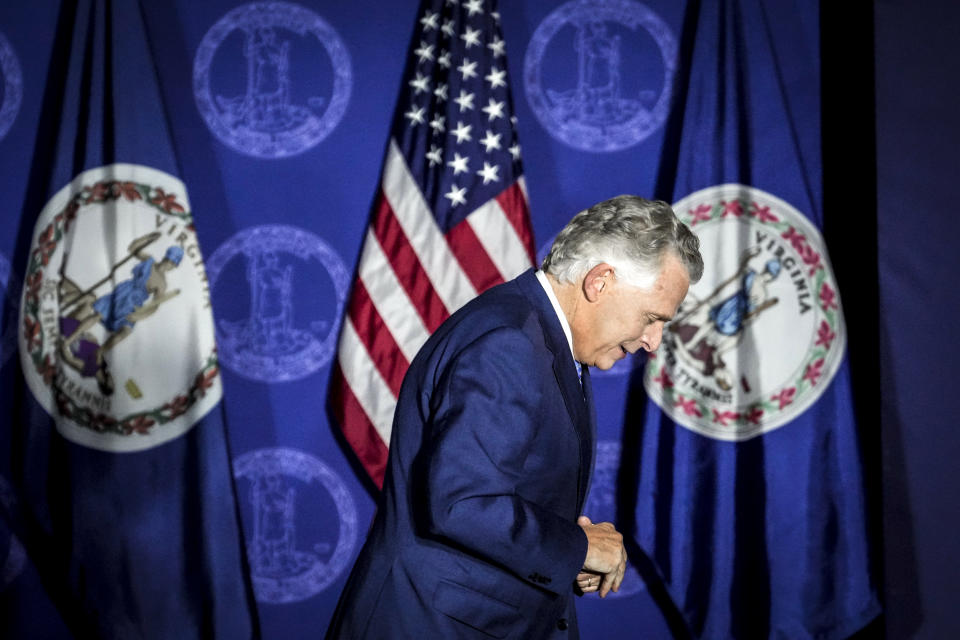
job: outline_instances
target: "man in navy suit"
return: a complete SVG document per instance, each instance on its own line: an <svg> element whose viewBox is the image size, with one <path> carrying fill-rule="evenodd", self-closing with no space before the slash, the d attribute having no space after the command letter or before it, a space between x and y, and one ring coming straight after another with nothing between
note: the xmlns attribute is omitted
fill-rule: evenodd
<svg viewBox="0 0 960 640"><path fill-rule="evenodd" d="M595 524L581 513L593 464L596 428L588 366L607 369L630 353L658 348L664 326L703 271L696 238L665 203L621 195L581 212L559 233L541 271L530 271L481 295L450 317L429 339L413 361L404 379L394 419L387 474L374 523L344 590L328 631L328 638L578 638L573 594L598 591L602 597L619 587L627 561L621 537L610 523Z"/></svg>

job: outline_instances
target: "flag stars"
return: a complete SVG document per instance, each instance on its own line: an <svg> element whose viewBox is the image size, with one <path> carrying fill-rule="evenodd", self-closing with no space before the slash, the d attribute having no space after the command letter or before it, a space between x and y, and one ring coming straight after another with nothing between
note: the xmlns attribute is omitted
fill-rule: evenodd
<svg viewBox="0 0 960 640"><path fill-rule="evenodd" d="M415 89L415 95L429 91L429 78L419 73L417 73L415 78L408 83L411 87Z"/></svg>
<svg viewBox="0 0 960 640"><path fill-rule="evenodd" d="M473 77L477 77L476 67L477 63L465 58L463 62L457 69L461 74L464 81Z"/></svg>
<svg viewBox="0 0 960 640"><path fill-rule="evenodd" d="M433 53L434 45L426 43L425 41L421 41L419 48L414 50L414 54L418 57L421 64L428 60L432 61L434 57Z"/></svg>
<svg viewBox="0 0 960 640"><path fill-rule="evenodd" d="M492 51L495 58L505 55L505 43L503 39L498 36L495 36L492 42L486 46Z"/></svg>
<svg viewBox="0 0 960 640"><path fill-rule="evenodd" d="M484 186L490 182L499 182L499 175L498 177L499 166L490 164L484 161L482 170L475 172L482 177Z"/></svg>
<svg viewBox="0 0 960 640"><path fill-rule="evenodd" d="M471 17L477 13L482 13L482 4L483 0L468 0L464 7L469 13L468 15Z"/></svg>
<svg viewBox="0 0 960 640"><path fill-rule="evenodd" d="M445 131L445 117L438 114L434 118L429 125L433 130L435 134L439 135Z"/></svg>
<svg viewBox="0 0 960 640"><path fill-rule="evenodd" d="M466 188L458 188L455 184L451 184L451 190L443 196L451 201L451 207L466 203L465 192L466 194Z"/></svg>
<svg viewBox="0 0 960 640"><path fill-rule="evenodd" d="M465 49L469 50L471 46L480 46L480 29L471 29L468 25L460 38L465 42Z"/></svg>
<svg viewBox="0 0 960 640"><path fill-rule="evenodd" d="M455 33L454 24L455 24L453 19L445 20L440 30L448 37L453 37Z"/></svg>
<svg viewBox="0 0 960 640"><path fill-rule="evenodd" d="M483 107L481 110L488 114L488 121L492 121L498 118L504 117L503 109L505 105L504 101L497 102L492 98L490 98L487 106Z"/></svg>
<svg viewBox="0 0 960 640"><path fill-rule="evenodd" d="M506 82L505 78L506 74L506 70L500 70L495 67L491 67L491 72L483 78L490 84L490 88L494 89L501 86L506 86Z"/></svg>
<svg viewBox="0 0 960 640"><path fill-rule="evenodd" d="M471 133L472 125L465 125L462 121L458 121L457 126L451 133L452 135L456 136L458 144L462 144L465 140L468 142L472 140Z"/></svg>
<svg viewBox="0 0 960 640"><path fill-rule="evenodd" d="M520 157L520 147L518 143L514 143L508 150L512 157L514 161L519 161Z"/></svg>
<svg viewBox="0 0 960 640"><path fill-rule="evenodd" d="M448 85L440 82L433 92L433 94L437 97L438 101L446 101L448 98Z"/></svg>
<svg viewBox="0 0 960 640"><path fill-rule="evenodd" d="M467 165L470 157L461 156L459 153L454 152L454 161L447 162L447 166L452 167L455 175L459 175L460 173L464 173L468 171Z"/></svg>
<svg viewBox="0 0 960 640"><path fill-rule="evenodd" d="M424 31L429 31L438 28L438 22L439 14L427 11L423 17L419 21L423 26Z"/></svg>
<svg viewBox="0 0 960 640"><path fill-rule="evenodd" d="M410 110L403 115L410 120L410 127L414 126L417 124L424 124L425 120L424 116L425 110L423 107L417 108L413 105Z"/></svg>
<svg viewBox="0 0 960 640"><path fill-rule="evenodd" d="M499 150L501 147L500 139L502 134L494 134L492 130L487 130L484 138L479 142L484 146L487 153L491 153L493 149Z"/></svg>
<svg viewBox="0 0 960 640"><path fill-rule="evenodd" d="M437 59L438 64L444 68L449 69L451 65L450 57L450 53L445 50L441 50L439 55Z"/></svg>
<svg viewBox="0 0 960 640"><path fill-rule="evenodd" d="M459 112L462 113L466 110L471 110L475 108L473 102L475 95L474 93L469 93L461 89L459 97L455 98L454 101L459 107Z"/></svg>
<svg viewBox="0 0 960 640"><path fill-rule="evenodd" d="M426 157L429 161L431 167L442 162L441 149L435 145L431 145L430 151L426 153Z"/></svg>

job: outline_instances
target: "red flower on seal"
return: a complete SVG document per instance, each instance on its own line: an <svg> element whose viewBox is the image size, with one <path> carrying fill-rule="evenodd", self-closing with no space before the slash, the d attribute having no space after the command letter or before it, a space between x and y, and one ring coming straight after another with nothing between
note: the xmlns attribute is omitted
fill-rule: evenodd
<svg viewBox="0 0 960 640"><path fill-rule="evenodd" d="M778 218L770 212L770 206L762 207L755 201L750 204L752 205L747 214L756 218L762 222L779 222Z"/></svg>
<svg viewBox="0 0 960 640"><path fill-rule="evenodd" d="M155 424L155 421L146 415L139 415L125 422L122 428L124 434L127 435L134 432L143 435L148 435L151 427Z"/></svg>
<svg viewBox="0 0 960 640"><path fill-rule="evenodd" d="M166 194L162 189L158 188L156 190L156 194L150 201L151 203L159 206L169 213L172 212L182 212L186 210L181 205L176 202L176 194Z"/></svg>
<svg viewBox="0 0 960 640"><path fill-rule="evenodd" d="M708 204L702 204L694 209L689 210L689 212L692 217L690 224L692 226L698 222L709 221L711 216L712 206Z"/></svg>
<svg viewBox="0 0 960 640"><path fill-rule="evenodd" d="M743 213L743 208L741 202L738 200L734 200L729 202L723 201L720 203L723 209L721 216L726 218L729 214L737 217L741 217Z"/></svg>
<svg viewBox="0 0 960 640"><path fill-rule="evenodd" d="M56 248L56 243L54 239L54 228L52 224L47 226L38 238L38 244L39 258L44 266L48 265L50 257Z"/></svg>
<svg viewBox="0 0 960 640"><path fill-rule="evenodd" d="M755 406L750 409L750 411L742 416L744 419L752 424L757 425L762 417L764 412L762 408Z"/></svg>
<svg viewBox="0 0 960 640"><path fill-rule="evenodd" d="M789 229L781 234L783 238L789 241L796 250L801 251L806 244L806 238L792 226Z"/></svg>
<svg viewBox="0 0 960 640"><path fill-rule="evenodd" d="M697 406L694 399L687 399L682 395L678 395L676 402L676 406L683 410L685 414L700 417L702 417L702 413Z"/></svg>
<svg viewBox="0 0 960 640"><path fill-rule="evenodd" d="M718 423L724 426L729 426L729 421L740 419L740 414L729 410L719 411L716 409L712 409L713 415L713 422Z"/></svg>
<svg viewBox="0 0 960 640"><path fill-rule="evenodd" d="M218 374L218 367L213 367L210 371L205 374L202 372L198 373L195 379L193 387L195 391L199 392L201 396L205 396L206 390L212 387L215 379Z"/></svg>
<svg viewBox="0 0 960 640"><path fill-rule="evenodd" d="M71 221L75 219L76 214L79 209L79 203L75 200L71 200L64 210L64 214L66 222L68 226Z"/></svg>
<svg viewBox="0 0 960 640"><path fill-rule="evenodd" d="M825 311L831 309L836 309L838 308L835 290L830 287L828 283L824 282L820 291L820 296L821 302Z"/></svg>
<svg viewBox="0 0 960 640"><path fill-rule="evenodd" d="M823 346L829 350L831 343L835 339L836 335L831 329L828 323L824 319L821 324L818 330L817 339L815 342L815 346Z"/></svg>
<svg viewBox="0 0 960 640"><path fill-rule="evenodd" d="M791 242L791 244L798 253L805 264L810 265L809 275L811 276L818 270L822 268L820 256L807 242L805 236L798 232L794 227L790 227L787 231L782 234L783 238Z"/></svg>
<svg viewBox="0 0 960 640"><path fill-rule="evenodd" d="M771 397L771 400L779 401L779 409L782 409L793 402L796 391L796 387L791 387L787 389L784 389L778 394Z"/></svg>
<svg viewBox="0 0 960 640"><path fill-rule="evenodd" d="M130 201L142 199L142 196L135 183L127 181L128 182L115 182L112 186L112 190L115 197L123 197Z"/></svg>
<svg viewBox="0 0 960 640"><path fill-rule="evenodd" d="M823 357L818 360L808 365L802 378L809 381L811 385L815 385L823 373L822 369L825 361Z"/></svg>
<svg viewBox="0 0 960 640"><path fill-rule="evenodd" d="M109 183L103 182L97 182L90 189L90 191L86 199L86 203L88 204L92 202L103 202L110 194L110 188Z"/></svg>
<svg viewBox="0 0 960 640"><path fill-rule="evenodd" d="M100 432L107 431L114 431L118 421L111 416L101 413L94 416L92 425L93 429Z"/></svg>
<svg viewBox="0 0 960 640"><path fill-rule="evenodd" d="M659 383L662 387L667 388L673 387L674 383L665 368L666 367L661 367L659 375L653 379L653 381Z"/></svg>
<svg viewBox="0 0 960 640"><path fill-rule="evenodd" d="M64 417L68 418L72 417L70 403L66 395L60 391L55 394L55 399L59 414Z"/></svg>
<svg viewBox="0 0 960 640"><path fill-rule="evenodd" d="M191 403L190 399L185 394L177 397L170 403L165 404L163 408L170 410L170 419L176 418L184 413L190 405Z"/></svg>
<svg viewBox="0 0 960 640"><path fill-rule="evenodd" d="M810 269L808 275L813 276L818 269L822 268L820 261L820 255L812 249L809 245L805 245L799 252L801 257L805 264L810 265Z"/></svg>
<svg viewBox="0 0 960 640"><path fill-rule="evenodd" d="M39 303L39 299L38 299L40 287L43 281L43 276L41 271L36 271L29 275L26 280L27 289L26 294L26 301L28 305L35 305Z"/></svg>
<svg viewBox="0 0 960 640"><path fill-rule="evenodd" d="M24 318L24 336L29 350L33 350L39 346L41 334L41 329L40 324L28 316Z"/></svg>

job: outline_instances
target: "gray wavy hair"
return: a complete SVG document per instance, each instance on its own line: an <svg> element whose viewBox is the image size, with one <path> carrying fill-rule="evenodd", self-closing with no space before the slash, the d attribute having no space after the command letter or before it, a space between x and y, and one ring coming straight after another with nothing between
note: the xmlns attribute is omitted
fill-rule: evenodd
<svg viewBox="0 0 960 640"><path fill-rule="evenodd" d="M614 267L617 278L637 287L647 289L653 286L660 273L663 256L669 252L676 256L686 268L692 285L700 279L703 269L703 262L699 250L699 241L686 225L680 222L669 205L662 201L651 201L634 195L621 195L596 204L577 215L559 232L541 268L561 282L575 283L597 264L606 263Z"/></svg>

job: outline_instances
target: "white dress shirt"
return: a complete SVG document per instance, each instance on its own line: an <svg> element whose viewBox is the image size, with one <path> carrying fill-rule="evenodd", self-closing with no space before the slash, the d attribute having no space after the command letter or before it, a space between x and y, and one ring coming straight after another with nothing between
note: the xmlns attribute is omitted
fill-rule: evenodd
<svg viewBox="0 0 960 640"><path fill-rule="evenodd" d="M536 270L535 275L546 293L559 320L567 340L571 355L575 359L573 349L571 329L563 311L550 283L545 273L541 270Z"/></svg>

